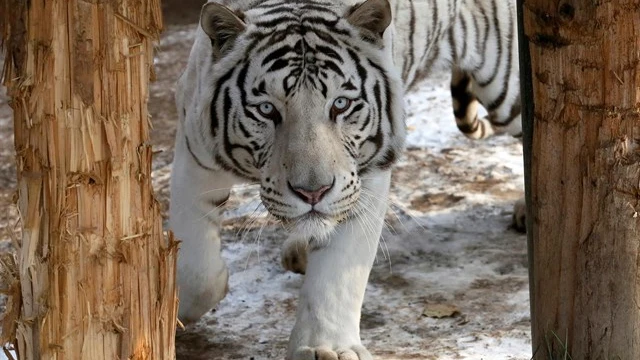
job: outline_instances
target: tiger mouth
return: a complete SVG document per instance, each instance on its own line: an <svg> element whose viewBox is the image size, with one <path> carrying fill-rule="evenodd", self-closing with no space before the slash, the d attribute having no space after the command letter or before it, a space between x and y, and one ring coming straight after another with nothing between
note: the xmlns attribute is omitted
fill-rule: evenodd
<svg viewBox="0 0 640 360"><path fill-rule="evenodd" d="M290 223L300 224L307 223L322 223L329 226L333 227L344 222L344 221L350 217L351 211L347 210L337 214L329 214L325 213L312 209L306 213L291 219L289 219Z"/></svg>
<svg viewBox="0 0 640 360"><path fill-rule="evenodd" d="M353 215L350 211L345 211L335 214L329 214L312 209L305 213L297 216L291 217L273 214L284 226L289 231L304 236L317 239L327 239L333 232L337 226L343 223Z"/></svg>
<svg viewBox="0 0 640 360"><path fill-rule="evenodd" d="M317 223L319 222L324 223L337 222L334 216L312 209L305 213L304 214L293 217L276 216L279 220L285 224L289 225L293 225L313 222Z"/></svg>
<svg viewBox="0 0 640 360"><path fill-rule="evenodd" d="M287 217L280 215L273 215L279 220L283 223L288 225L292 225L308 223L318 223L331 224L336 225L341 223L346 220L349 216L350 211L344 211L340 213L336 214L330 214L326 213L313 209L301 215L293 217Z"/></svg>
<svg viewBox="0 0 640 360"><path fill-rule="evenodd" d="M312 209L306 213L299 216L293 219L295 221L300 221L319 220L330 220L333 218L327 214L323 213L314 209Z"/></svg>
<svg viewBox="0 0 640 360"><path fill-rule="evenodd" d="M354 216L354 209L351 207L344 208L336 212L325 212L313 208L299 215L290 215L276 209L272 209L266 202L265 206L270 215L272 216L280 222L287 228L293 229L300 228L333 228Z"/></svg>

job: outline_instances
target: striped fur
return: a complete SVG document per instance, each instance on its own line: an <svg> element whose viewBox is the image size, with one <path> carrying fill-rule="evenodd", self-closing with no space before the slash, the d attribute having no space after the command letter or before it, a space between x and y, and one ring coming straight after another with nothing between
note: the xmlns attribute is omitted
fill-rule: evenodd
<svg viewBox="0 0 640 360"><path fill-rule="evenodd" d="M349 8L331 5L327 2L309 0L301 2L281 1L253 1L246 9L236 10L249 25L239 42L243 43L242 50L216 64L216 59L211 56L205 66L217 69L205 80L215 85L212 94L209 124L199 124L199 130L205 138L199 140L204 143L214 140L214 153L217 164L248 180L260 180L259 171L269 159L273 140L265 132L277 130L283 119L277 119L269 124L247 105L270 97L288 101L299 95L302 87L327 100L337 90L330 87L334 81L342 81L340 90L364 101L357 101L343 118L345 126L352 128L350 133L344 132L344 148L351 156L357 159L359 172L365 172L371 168L388 168L402 149L404 129L400 84L393 68L378 54L372 53L367 57L362 56L367 46L378 50L380 44L370 44L360 39L360 33L340 16ZM301 37L300 32L312 30L312 36ZM242 1L230 2L236 9Z"/></svg>
<svg viewBox="0 0 640 360"><path fill-rule="evenodd" d="M178 82L176 96L179 118L171 184L170 227L182 242L178 265L180 319L193 322L218 303L227 291L228 272L220 253L220 207L228 198L230 185L248 181L260 182L262 204L309 246L305 279L287 356L289 360L310 359L371 359L371 355L361 344L359 334L360 308L382 228L390 182L390 168L402 152L405 135L403 96L425 75L435 71L452 71L451 91L457 127L469 138L482 138L505 131L517 137L521 133L514 3L508 0L344 0L223 0L204 5L200 27L185 71ZM481 104L489 111L485 119L477 115Z"/></svg>
<svg viewBox="0 0 640 360"><path fill-rule="evenodd" d="M393 24L385 36L393 56L393 67L400 73L405 91L411 90L420 79L432 72L449 69L452 73L451 90L453 110L458 128L469 138L478 139L505 132L517 137L521 136L519 82L515 13L515 4L509 0L392 0ZM292 30L291 24L296 24L306 17L322 21L308 22L306 26L321 29L325 39L319 39L317 52L322 57L328 49L324 60L328 69L316 68L318 72L339 70L344 61L352 61L356 68L351 70L355 82L371 73L392 72L388 64L362 62L354 50L344 46L345 40L356 36L352 29L333 25L356 4L352 1L303 1L223 0L222 3L242 15L250 27L242 40L245 49L238 58L224 60L220 68L230 67L227 72L218 71L201 75L210 83L214 83L212 106L216 108L210 124L199 124L198 129L203 134L211 134L215 143L201 156L208 157L214 152L217 164L233 171L243 178L259 180L257 169L267 159L269 146L254 136L237 143L230 140L230 136L243 137L248 129L236 128L231 129L221 126L222 113L229 110L224 108L225 98L232 98L226 106L239 107L247 101L248 85L242 89L236 84L254 72L272 73L277 77L286 72L291 80L300 69L293 69L305 61L301 58L290 60L286 67L283 59L268 59L262 63L246 60L267 56L270 48L272 57L282 56L286 49L277 46L277 38ZM360 170L364 170L371 162L386 167L400 154L403 132L396 132L389 144L391 148L380 147L380 134L368 135L370 142L353 139L344 146L375 149L377 158L370 152L360 155ZM306 80L326 93L326 84L309 75ZM385 95L380 95L379 102L385 102L393 85L381 83ZM392 131L402 126L402 119L396 118L389 122ZM211 56L200 65L213 68L216 60ZM478 116L480 104L486 108L488 115L485 119ZM244 116L255 121L251 113L234 112L233 116ZM247 157L257 158L251 166L246 165ZM212 139L198 139L201 144L210 143ZM295 52L295 44L289 44L290 53ZM285 91L284 96L291 96L292 87ZM235 68L241 65L245 71ZM241 103L235 103L239 95ZM300 15L295 15L296 8Z"/></svg>
<svg viewBox="0 0 640 360"><path fill-rule="evenodd" d="M397 67L401 68L406 90L410 90L419 80L430 73L449 69L452 73L451 90L455 118L459 129L468 137L475 139L485 138L493 134L506 132L517 137L521 136L519 82L515 2L510 0L396 0L395 5L395 40L394 59ZM478 118L479 105L483 105L489 114L486 118Z"/></svg>

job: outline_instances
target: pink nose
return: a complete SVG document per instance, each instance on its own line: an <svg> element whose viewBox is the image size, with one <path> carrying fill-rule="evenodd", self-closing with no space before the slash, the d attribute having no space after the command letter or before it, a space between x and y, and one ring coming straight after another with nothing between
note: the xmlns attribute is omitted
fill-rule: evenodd
<svg viewBox="0 0 640 360"><path fill-rule="evenodd" d="M290 189L301 199L310 205L314 205L320 202L326 193L333 187L333 183L329 185L324 185L314 190L307 189L300 187L295 187L289 183Z"/></svg>

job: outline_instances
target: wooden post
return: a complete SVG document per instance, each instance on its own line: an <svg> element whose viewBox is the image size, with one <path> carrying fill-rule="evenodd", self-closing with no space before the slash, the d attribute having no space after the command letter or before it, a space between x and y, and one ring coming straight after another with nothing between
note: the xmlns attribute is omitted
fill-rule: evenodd
<svg viewBox="0 0 640 360"><path fill-rule="evenodd" d="M640 6L633 0L591 1L557 0L521 0L519 4L523 30L520 38L525 128L525 152L527 168L529 216L528 226L531 255L532 325L534 359L564 359L565 351L575 360L605 359L640 360L640 203L640 25Z"/></svg>
<svg viewBox="0 0 640 360"><path fill-rule="evenodd" d="M163 234L160 210L151 190L151 170L152 150L149 143L148 82L153 70L153 44L162 25L159 0L116 0L110 1L48 0L44 1L2 0L0 4L1 25L6 48L4 77L14 113L18 179L18 207L21 214L22 234L17 251L21 298L14 340L20 359L110 359L175 359L174 341L177 305L175 287L176 246L172 239Z"/></svg>

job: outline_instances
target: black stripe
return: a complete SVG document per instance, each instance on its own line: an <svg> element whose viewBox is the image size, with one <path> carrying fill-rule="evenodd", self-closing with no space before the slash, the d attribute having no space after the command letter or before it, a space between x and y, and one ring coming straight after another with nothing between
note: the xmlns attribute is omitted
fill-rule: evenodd
<svg viewBox="0 0 640 360"><path fill-rule="evenodd" d="M456 124L458 129L463 133L466 134L471 134L476 132L480 124L477 118L477 116L471 123L467 122L463 124Z"/></svg>
<svg viewBox="0 0 640 360"><path fill-rule="evenodd" d="M323 41L327 43L336 47L341 47L339 42L335 39L333 34L330 32L325 31L318 29L314 29L314 34Z"/></svg>
<svg viewBox="0 0 640 360"><path fill-rule="evenodd" d="M267 72L275 72L283 69L289 66L289 60L283 59L277 59L267 70Z"/></svg>
<svg viewBox="0 0 640 360"><path fill-rule="evenodd" d="M464 119L466 115L468 107L472 102L476 100L474 94L469 90L470 78L465 72L461 79L455 84L452 81L450 89L452 98L456 99L459 105L458 109L454 109L454 114L456 118L460 119Z"/></svg>
<svg viewBox="0 0 640 360"><path fill-rule="evenodd" d="M357 89L353 83L349 80L348 81L344 83L341 87L346 90L357 90Z"/></svg>
<svg viewBox="0 0 640 360"><path fill-rule="evenodd" d="M403 76L404 80L408 78L415 61L414 54L415 48L414 50L415 45L414 36L416 36L415 25L415 9L414 5L413 0L409 0L410 9L409 7L410 14L409 29L408 39L409 45L407 46L408 50L407 59L404 63Z"/></svg>
<svg viewBox="0 0 640 360"><path fill-rule="evenodd" d="M360 63L359 58L356 53L352 49L348 49L348 53L356 66L356 69L361 80L361 83L363 86L366 81L367 77L367 73Z"/></svg>
<svg viewBox="0 0 640 360"><path fill-rule="evenodd" d="M425 62L432 48L433 40L433 36L434 34L427 32L427 36L426 43L422 54L417 65L423 69L427 72L430 70L431 64L425 66ZM404 84L406 89L412 88L421 78L417 77L419 76L414 75L412 79L407 78L403 77ZM431 0L434 2L435 4L435 0ZM435 8L436 5L432 6Z"/></svg>
<svg viewBox="0 0 640 360"><path fill-rule="evenodd" d="M317 44L316 49L317 52L334 59L335 60L341 64L344 64L344 61L341 56L330 47L322 45L318 45Z"/></svg>
<svg viewBox="0 0 640 360"><path fill-rule="evenodd" d="M466 38L467 36L467 27L466 20L462 14L459 15L459 19L461 26L462 35L461 37L463 40L463 47L459 58L462 60L466 57L467 49L467 45L468 39Z"/></svg>
<svg viewBox="0 0 640 360"><path fill-rule="evenodd" d="M371 156L367 160L360 164L360 167L367 167L370 163L376 156L382 148L384 141L383 133L382 128L382 120L381 118L382 108L381 101L382 103L380 85L377 81L373 89L376 102L376 106L378 111L377 115L377 119L373 119L378 121L376 132L373 136L368 136L364 142L368 141L373 143L375 147L375 150Z"/></svg>
<svg viewBox="0 0 640 360"><path fill-rule="evenodd" d="M332 6L325 3L326 4L307 4L300 7L301 10L304 10L315 11L331 15L337 17L338 15L327 7L328 6Z"/></svg>
<svg viewBox="0 0 640 360"><path fill-rule="evenodd" d="M243 106L246 105L246 97L247 99L245 85L249 66L249 62L245 62L242 68L238 74L236 81L236 85L240 91L241 98L241 102Z"/></svg>
<svg viewBox="0 0 640 360"><path fill-rule="evenodd" d="M392 112L393 98L391 93L391 89L389 80L383 68L369 59L369 64L377 70L382 78L384 85L385 94L386 98L385 105L385 111L387 118L389 122L390 130L391 134L395 134L394 118Z"/></svg>
<svg viewBox="0 0 640 360"><path fill-rule="evenodd" d="M328 89L325 83L322 81L318 79L318 81L321 85L321 92L322 94L325 99L327 98Z"/></svg>
<svg viewBox="0 0 640 360"><path fill-rule="evenodd" d="M493 22L495 31L495 36L497 44L497 48L496 63L493 71L490 77L483 81L479 79L477 82L479 86L484 87L488 85L494 81L499 71L500 66L500 62L502 58L502 42L501 33L497 11L497 6L494 0L492 3L493 18Z"/></svg>
<svg viewBox="0 0 640 360"><path fill-rule="evenodd" d="M272 147L270 144L267 148L263 148L261 152L258 157L258 164L257 166L260 170L266 163L267 159L267 155L268 155L271 153Z"/></svg>
<svg viewBox="0 0 640 360"><path fill-rule="evenodd" d="M220 78L218 80L215 84L215 86L211 104L210 107L211 134L211 136L215 138L217 130L220 124L217 117L216 105L221 88L231 77L236 67L232 67L229 71Z"/></svg>
<svg viewBox="0 0 640 360"><path fill-rule="evenodd" d="M433 29L432 27L433 36L432 41L434 41L439 38L440 27L441 27L439 16L439 11L438 2L439 1L435 0L433 2L433 11L434 9L432 21Z"/></svg>
<svg viewBox="0 0 640 360"><path fill-rule="evenodd" d="M223 107L224 114L227 114L227 118L225 122L223 137L223 147L228 158L232 161L234 170L240 173L245 177L252 178L251 172L244 168L233 156L233 150L237 148L243 149L249 153L249 155L253 153L252 149L246 146L239 145L231 143L230 138L230 127L233 122L229 118L231 114L232 103L229 88L227 87L224 92Z"/></svg>
<svg viewBox="0 0 640 360"><path fill-rule="evenodd" d="M252 94L257 97L261 95L267 95L266 88L266 84L264 80L263 81L262 80L258 86L258 87L252 89Z"/></svg>
<svg viewBox="0 0 640 360"><path fill-rule="evenodd" d="M210 171L216 171L216 169L211 168L204 165L198 158L192 150L188 137L185 134L185 140L187 149L189 153L198 166L205 170Z"/></svg>
<svg viewBox="0 0 640 360"><path fill-rule="evenodd" d="M276 15L285 14L291 14L291 7L289 7L283 4L277 6L265 11L260 14L262 16Z"/></svg>
<svg viewBox="0 0 640 360"><path fill-rule="evenodd" d="M395 149L391 148L387 148L387 149L385 153L382 158L376 164L377 167L383 170L387 170L388 169L397 161L398 157L398 155Z"/></svg>
<svg viewBox="0 0 640 360"><path fill-rule="evenodd" d="M265 192L262 192L261 195L262 198L267 200L272 203L278 205L285 207L292 208L293 206L289 204L285 203L282 202L276 199L265 194Z"/></svg>
<svg viewBox="0 0 640 360"><path fill-rule="evenodd" d="M331 61L327 61L324 63L324 67L325 67L340 75L342 78L346 78L345 74L342 71L339 65L336 64Z"/></svg>
<svg viewBox="0 0 640 360"><path fill-rule="evenodd" d="M351 115L360 111L364 108L364 104L363 103L359 103L354 106L353 107L351 111L346 115L344 115L344 118L347 118L351 116Z"/></svg>
<svg viewBox="0 0 640 360"><path fill-rule="evenodd" d="M504 74L502 85L502 90L498 97L493 101L487 105L487 110L492 111L498 108L504 101L509 90L509 80L512 75L511 73L512 67L511 65L512 61L512 53L511 49L514 35L513 28L513 17L509 16L509 31L507 35L507 45L506 43L507 55L506 64L504 64L505 69Z"/></svg>
<svg viewBox="0 0 640 360"><path fill-rule="evenodd" d="M508 116L506 120L500 121L491 117L490 116L489 120L493 125L500 126L506 126L510 124L521 112L521 103L519 98L513 103Z"/></svg>
<svg viewBox="0 0 640 360"><path fill-rule="evenodd" d="M349 144L343 143L343 146L344 148L351 157L355 159L356 157L357 159L357 153Z"/></svg>
<svg viewBox="0 0 640 360"><path fill-rule="evenodd" d="M295 17L280 17L270 20L260 21L253 23L257 27L262 28L262 30L280 27L288 27L292 25L299 25L299 19Z"/></svg>
<svg viewBox="0 0 640 360"><path fill-rule="evenodd" d="M350 36L351 34L348 30L342 29L336 27L339 22L339 18L336 18L336 20L330 20L319 17L303 17L301 22L305 25L309 24L316 25L322 25L326 27L335 35L335 34L347 36Z"/></svg>
<svg viewBox="0 0 640 360"><path fill-rule="evenodd" d="M284 46L282 47L277 49L269 53L263 60L261 64L262 67L266 66L266 65L272 61L279 60L283 58L286 55L294 51L294 49L290 46Z"/></svg>
<svg viewBox="0 0 640 360"><path fill-rule="evenodd" d="M459 60L457 57L457 50L454 38L454 30L456 29L452 25L449 29L447 38L450 48L452 55L452 59L455 60ZM463 41L464 43L464 38Z"/></svg>
<svg viewBox="0 0 640 360"><path fill-rule="evenodd" d="M480 47L480 31L477 16L473 16L471 17L472 21L475 35L475 38L476 52L482 53L482 49Z"/></svg>
<svg viewBox="0 0 640 360"><path fill-rule="evenodd" d="M487 15L485 10L479 0L475 0L475 6L479 9L482 16L483 21L484 25L484 38L481 45L478 49L478 53L485 54L488 52L486 50L489 39L490 31L489 19ZM486 62L487 56L482 56L481 61L478 65L475 70L478 70L483 68Z"/></svg>

